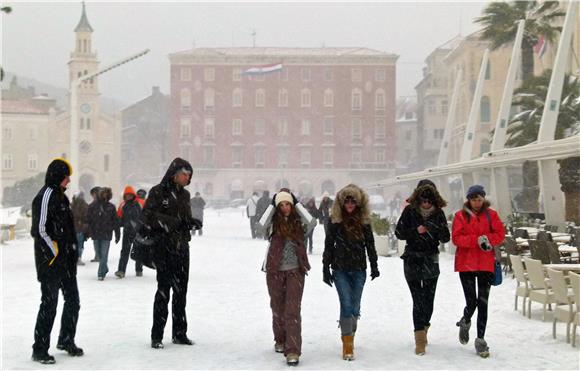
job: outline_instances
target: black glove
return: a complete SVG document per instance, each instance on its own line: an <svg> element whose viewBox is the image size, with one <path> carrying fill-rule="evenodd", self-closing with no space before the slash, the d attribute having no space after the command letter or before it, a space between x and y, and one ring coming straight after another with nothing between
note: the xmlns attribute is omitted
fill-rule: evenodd
<svg viewBox="0 0 580 371"><path fill-rule="evenodd" d="M118 234L116 234L115 239L115 244L118 244L120 240L120 235Z"/></svg>
<svg viewBox="0 0 580 371"><path fill-rule="evenodd" d="M328 266L324 266L323 269L323 282L332 287L333 281L334 283L334 278L331 272L330 273L330 269Z"/></svg>
<svg viewBox="0 0 580 371"><path fill-rule="evenodd" d="M203 226L203 224L201 220L193 218L192 221L192 225L194 230L201 230Z"/></svg>
<svg viewBox="0 0 580 371"><path fill-rule="evenodd" d="M372 269L371 267L371 271L370 278L371 276L371 281L380 276L380 271L379 273L378 267L373 267Z"/></svg>

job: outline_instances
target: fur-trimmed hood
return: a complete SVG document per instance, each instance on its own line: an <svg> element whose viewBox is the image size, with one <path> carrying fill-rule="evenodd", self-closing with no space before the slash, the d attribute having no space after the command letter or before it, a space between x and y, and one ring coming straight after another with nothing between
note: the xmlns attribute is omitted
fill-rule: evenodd
<svg viewBox="0 0 580 371"><path fill-rule="evenodd" d="M361 211L361 218L362 224L371 224L369 198L366 192L358 186L354 184L349 184L340 190L337 194L332 207L331 216L331 223L342 223L342 208L347 197L352 197L356 202Z"/></svg>
<svg viewBox="0 0 580 371"><path fill-rule="evenodd" d="M447 203L442 197L438 191L433 185L429 184L424 184L417 187L407 201L410 205L419 210L422 195L427 195L427 198L430 199L435 207L441 209L448 205Z"/></svg>

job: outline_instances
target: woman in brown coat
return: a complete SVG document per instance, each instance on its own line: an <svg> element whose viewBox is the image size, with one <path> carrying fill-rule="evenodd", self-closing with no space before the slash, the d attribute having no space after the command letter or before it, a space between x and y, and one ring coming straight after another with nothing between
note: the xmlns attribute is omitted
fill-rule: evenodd
<svg viewBox="0 0 580 371"><path fill-rule="evenodd" d="M301 354L301 304L306 274L310 267L307 256L305 244L305 228L296 209L297 199L289 190L283 189L273 196L273 204L275 208L272 219L264 225L270 231L269 238L270 242L267 254L265 267L267 284L272 312L272 319L276 353L284 353L288 365L297 365Z"/></svg>

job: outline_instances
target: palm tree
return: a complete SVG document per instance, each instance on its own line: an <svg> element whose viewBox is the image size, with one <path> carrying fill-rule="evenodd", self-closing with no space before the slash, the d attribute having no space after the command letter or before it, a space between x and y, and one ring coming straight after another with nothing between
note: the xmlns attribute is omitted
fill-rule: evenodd
<svg viewBox="0 0 580 371"><path fill-rule="evenodd" d="M7 14L11 13L12 9L11 7L7 6L3 6L1 7L0 8L0 13L5 13ZM1 66L0 69L0 81L2 81L4 77L4 72Z"/></svg>
<svg viewBox="0 0 580 371"><path fill-rule="evenodd" d="M531 78L523 83L521 87L515 90L513 105L519 107L519 113L515 114L510 121L507 131L506 147L517 147L531 143L537 139L549 83L552 71L547 69L541 76ZM555 139L560 139L580 133L580 77L571 75L565 76L562 92L560 108L556 126ZM559 177L561 188L565 195L566 213L566 220L580 224L580 157L572 157L560 161ZM525 171L533 171L533 169L525 169Z"/></svg>
<svg viewBox="0 0 580 371"><path fill-rule="evenodd" d="M484 9L482 15L474 20L483 26L481 37L482 40L490 41L492 50L497 49L514 41L517 30L517 24L519 20L525 19L525 26L521 49L522 75L523 81L532 77L534 72L534 47L542 36L548 42L554 42L561 31L561 27L555 26L554 22L566 13L559 8L559 1L514 1L510 2L493 2Z"/></svg>

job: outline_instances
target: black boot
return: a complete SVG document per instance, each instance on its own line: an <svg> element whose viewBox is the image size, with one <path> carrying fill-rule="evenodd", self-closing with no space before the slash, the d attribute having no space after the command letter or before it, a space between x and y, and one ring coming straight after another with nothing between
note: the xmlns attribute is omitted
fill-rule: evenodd
<svg viewBox="0 0 580 371"><path fill-rule="evenodd" d="M164 347L163 343L159 340L152 340L151 343L151 347L155 349L163 349Z"/></svg>
<svg viewBox="0 0 580 371"><path fill-rule="evenodd" d="M50 355L46 352L37 353L33 352L32 357L31 357L33 361L38 362L42 364L55 364L55 358L51 355Z"/></svg>
<svg viewBox="0 0 580 371"><path fill-rule="evenodd" d="M194 342L185 335L181 335L173 338L172 341L174 344L187 345L194 345Z"/></svg>
<svg viewBox="0 0 580 371"><path fill-rule="evenodd" d="M83 349L78 347L73 343L69 343L71 344L57 344L57 349L66 351L69 355L74 356L83 356L84 354Z"/></svg>

